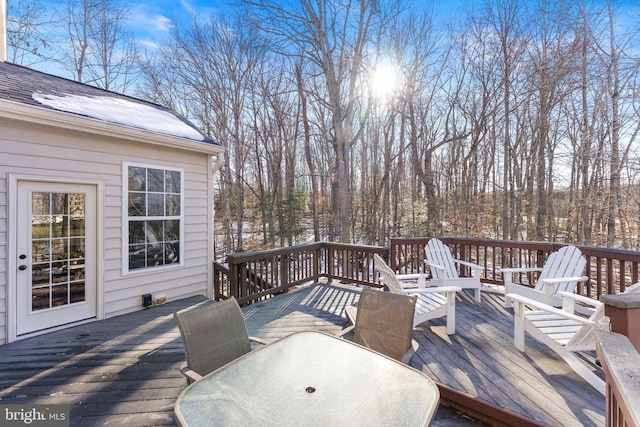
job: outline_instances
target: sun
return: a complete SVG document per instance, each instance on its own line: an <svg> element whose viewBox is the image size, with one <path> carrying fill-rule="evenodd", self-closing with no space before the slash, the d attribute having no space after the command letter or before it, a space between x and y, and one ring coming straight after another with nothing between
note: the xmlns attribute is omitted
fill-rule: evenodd
<svg viewBox="0 0 640 427"><path fill-rule="evenodd" d="M384 62L378 63L378 65L372 75L371 79L372 91L375 97L382 99L392 96L396 89L397 85L397 76L395 68L390 63Z"/></svg>

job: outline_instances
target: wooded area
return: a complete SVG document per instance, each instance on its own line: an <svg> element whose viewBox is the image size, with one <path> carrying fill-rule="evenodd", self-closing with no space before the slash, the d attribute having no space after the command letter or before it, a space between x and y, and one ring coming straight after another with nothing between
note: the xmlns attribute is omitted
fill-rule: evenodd
<svg viewBox="0 0 640 427"><path fill-rule="evenodd" d="M306 239L378 244L393 236L446 236L568 242L583 245L640 248L640 160L637 154L640 98L639 7L625 2L590 0L556 1L485 0L466 3L448 17L434 15L432 6L419 1L295 0L238 0L226 15L197 16L172 28L171 37L159 47L143 50L126 30L126 3L119 0L72 0L59 13L67 32L60 41L68 57L58 57L74 79L110 89L122 91L174 108L198 124L212 138L227 148L223 166L216 176L217 255L296 243ZM30 65L39 60L52 61L39 34L45 23L37 0L9 0L9 61ZM384 92L379 77L393 88Z"/></svg>

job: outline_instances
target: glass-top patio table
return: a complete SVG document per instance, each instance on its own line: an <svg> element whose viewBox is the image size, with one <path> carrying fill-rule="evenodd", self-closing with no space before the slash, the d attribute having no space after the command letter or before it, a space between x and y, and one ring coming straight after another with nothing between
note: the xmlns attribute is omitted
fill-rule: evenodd
<svg viewBox="0 0 640 427"><path fill-rule="evenodd" d="M253 351L220 368L185 389L178 398L175 407L176 419L181 426L291 426L348 426L416 426L429 425L439 404L439 392L434 382L417 370L366 348L321 332L299 332Z"/></svg>

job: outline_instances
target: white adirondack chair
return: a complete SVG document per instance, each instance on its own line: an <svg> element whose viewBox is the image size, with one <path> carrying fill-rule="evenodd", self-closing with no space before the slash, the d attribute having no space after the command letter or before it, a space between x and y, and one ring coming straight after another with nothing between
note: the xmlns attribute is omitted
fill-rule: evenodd
<svg viewBox="0 0 640 427"><path fill-rule="evenodd" d="M417 296L413 326L420 324L428 320L441 317L446 315L447 335L455 334L455 302L456 292L461 291L461 288L456 286L432 287L425 287L426 283L426 274L405 274L397 275L378 254L373 255L376 272L377 270L380 275L382 283L386 285L391 293L400 294L413 295ZM415 281L413 287L404 287L400 281L409 280ZM414 286L417 281L418 286Z"/></svg>
<svg viewBox="0 0 640 427"><path fill-rule="evenodd" d="M595 330L609 330L609 318L604 315L604 304L596 300L572 293L561 291L560 293L563 303L562 309L516 294L509 294L514 304L514 346L521 351L525 352L525 331L539 341L545 344L565 360L570 367L586 381L601 393L605 395L605 382L576 356L574 352L595 350ZM575 314L573 310L576 302L593 306L595 310L589 318L582 317ZM624 293L640 293L640 282L627 288Z"/></svg>
<svg viewBox="0 0 640 427"><path fill-rule="evenodd" d="M562 306L562 300L559 296L559 292L573 292L579 282L588 280L588 276L581 276L587 261L577 247L569 245L562 248L556 252L550 254L543 267L521 268L506 268L498 270L503 274L505 286L505 308L511 307L511 299L508 294L518 294L530 299L558 307ZM541 272L534 287L532 288L513 282L513 275L519 273L525 273L534 271Z"/></svg>
<svg viewBox="0 0 640 427"><path fill-rule="evenodd" d="M457 286L464 289L475 289L475 302L481 302L481 285L479 274L484 268L476 264L453 258L452 254L449 248L443 244L441 240L435 238L431 238L425 247L426 259L426 263L430 269L433 280L439 286ZM466 266L472 269L472 277L460 277L456 265L457 264Z"/></svg>

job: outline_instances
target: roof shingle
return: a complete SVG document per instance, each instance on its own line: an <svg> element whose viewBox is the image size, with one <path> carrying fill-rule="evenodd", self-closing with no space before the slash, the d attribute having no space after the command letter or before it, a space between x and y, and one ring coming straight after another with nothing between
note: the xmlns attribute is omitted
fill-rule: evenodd
<svg viewBox="0 0 640 427"><path fill-rule="evenodd" d="M203 135L200 129L171 109L146 101L95 87L14 64L0 61L0 99L3 99L53 110L59 110L35 100L33 94L63 96L74 95L95 98L107 98L116 99L147 106L156 110L171 114L203 136L202 140L204 143L217 144ZM150 129L147 125L142 123L137 127L134 122L129 125L142 129ZM83 115L76 112L65 111L70 114ZM117 123L112 121L108 122Z"/></svg>

